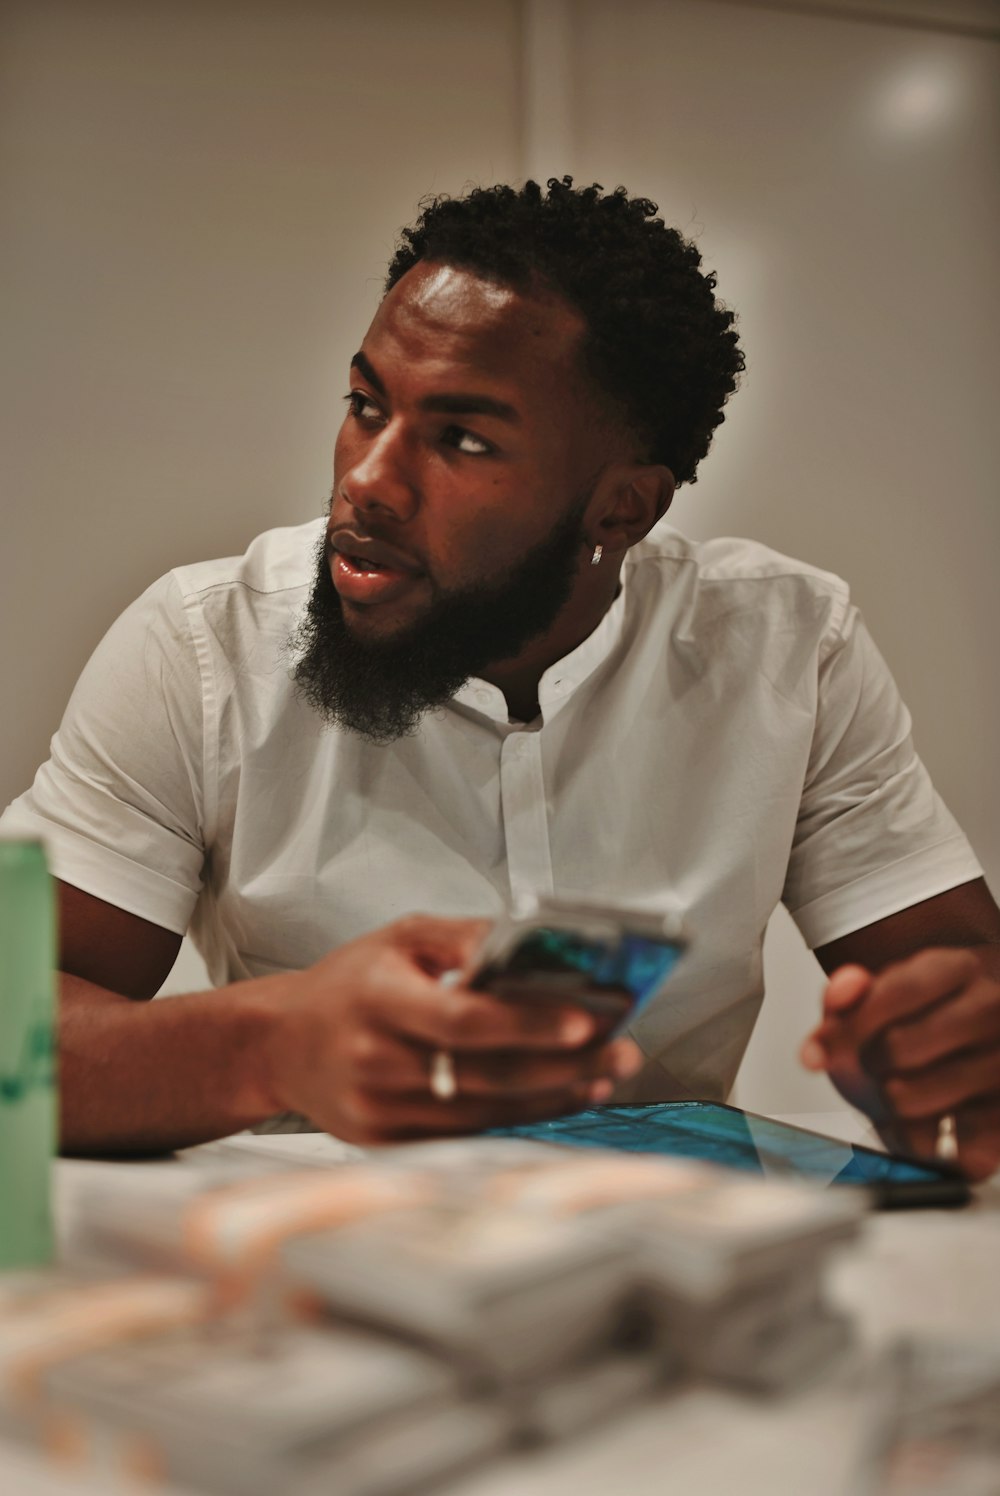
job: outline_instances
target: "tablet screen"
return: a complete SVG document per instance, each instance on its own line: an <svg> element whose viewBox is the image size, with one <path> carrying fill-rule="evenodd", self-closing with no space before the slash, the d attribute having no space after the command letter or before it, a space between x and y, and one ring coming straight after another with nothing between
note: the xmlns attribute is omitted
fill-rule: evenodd
<svg viewBox="0 0 1000 1496"><path fill-rule="evenodd" d="M839 1141L719 1103L684 1101L639 1105L611 1105L548 1121L501 1129L495 1135L530 1137L551 1143L657 1153L700 1160L765 1175L807 1178L824 1184L872 1187L880 1204L960 1203L969 1197L965 1184L945 1170L884 1154L865 1146Z"/></svg>

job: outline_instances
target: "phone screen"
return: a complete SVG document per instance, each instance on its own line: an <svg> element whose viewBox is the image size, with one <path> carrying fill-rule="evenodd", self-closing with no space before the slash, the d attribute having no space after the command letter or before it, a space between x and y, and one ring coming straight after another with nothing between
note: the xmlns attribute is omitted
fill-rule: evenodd
<svg viewBox="0 0 1000 1496"><path fill-rule="evenodd" d="M639 1105L611 1105L548 1121L501 1129L490 1135L530 1137L549 1143L655 1153L701 1160L760 1174L805 1178L828 1185L867 1188L878 1207L963 1204L971 1197L968 1187L959 1176L945 1168L884 1154L862 1145L850 1144L719 1103L684 1101Z"/></svg>
<svg viewBox="0 0 1000 1496"><path fill-rule="evenodd" d="M626 931L617 940L606 942L553 926L537 926L525 932L501 968L491 965L485 966L472 985L487 988L499 977L521 977L545 980L581 977L592 987L624 990L632 997L631 1016L656 992L672 971L683 951L682 943Z"/></svg>

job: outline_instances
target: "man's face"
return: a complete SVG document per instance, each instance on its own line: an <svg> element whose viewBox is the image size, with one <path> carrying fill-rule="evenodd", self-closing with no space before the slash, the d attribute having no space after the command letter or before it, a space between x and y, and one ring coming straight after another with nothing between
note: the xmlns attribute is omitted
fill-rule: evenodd
<svg viewBox="0 0 1000 1496"><path fill-rule="evenodd" d="M581 318L563 302L496 286L461 268L419 263L383 300L352 369L348 411L337 440L330 525L332 578L351 631L360 638L389 639L423 617L439 596L497 583L551 532L580 494L593 470L578 352L584 329ZM388 566L380 572L365 566L366 561Z"/></svg>
<svg viewBox="0 0 1000 1496"><path fill-rule="evenodd" d="M329 523L297 677L314 706L336 721L383 740L413 729L420 712L449 698L464 681L495 661L514 659L528 642L546 634L586 582L589 557L581 520L602 459L596 405L579 370L583 319L557 298L517 292L450 266L420 263L387 294L352 365L347 414L337 440Z"/></svg>

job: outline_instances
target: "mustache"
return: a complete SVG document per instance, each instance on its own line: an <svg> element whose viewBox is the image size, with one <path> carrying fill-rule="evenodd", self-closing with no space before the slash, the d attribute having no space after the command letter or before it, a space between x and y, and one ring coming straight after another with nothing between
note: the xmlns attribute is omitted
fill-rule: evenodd
<svg viewBox="0 0 1000 1496"><path fill-rule="evenodd" d="M472 576L461 590L432 588L434 599L423 616L395 638L372 640L356 637L347 625L331 575L329 560L330 535L324 530L317 547L313 589L302 618L291 639L292 677L303 700L328 723L355 733L379 746L418 732L423 714L441 708L470 677L480 676L491 663L516 657L528 642L549 630L570 595L583 540L581 520L586 494L553 527L548 536L512 566L491 576ZM370 545L381 545L381 527L352 526ZM335 523L333 532L349 528Z"/></svg>
<svg viewBox="0 0 1000 1496"><path fill-rule="evenodd" d="M421 559L409 548L401 546L384 535L355 523L338 525L329 529L327 535L327 550L352 557L370 560L381 566L416 574L427 570Z"/></svg>

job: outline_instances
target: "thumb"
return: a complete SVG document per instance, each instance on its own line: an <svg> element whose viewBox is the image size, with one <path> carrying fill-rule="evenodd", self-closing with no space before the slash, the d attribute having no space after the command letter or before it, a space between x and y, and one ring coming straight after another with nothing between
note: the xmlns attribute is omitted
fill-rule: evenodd
<svg viewBox="0 0 1000 1496"><path fill-rule="evenodd" d="M872 974L865 968L856 964L841 966L830 976L823 994L823 1016L819 1025L807 1037L799 1050L799 1059L806 1068L812 1070L824 1070L828 1067L831 1049L842 1035L840 1022L860 1001L871 986Z"/></svg>
<svg viewBox="0 0 1000 1496"><path fill-rule="evenodd" d="M393 929L397 949L404 951L429 975L438 976L443 972L471 966L491 926L491 921L484 919L443 918L419 915L413 915L398 921Z"/></svg>
<svg viewBox="0 0 1000 1496"><path fill-rule="evenodd" d="M823 1010L825 1016L836 1016L844 1013L856 1005L868 990L872 982L872 973L862 966L855 964L850 964L838 968L829 978L823 996Z"/></svg>

